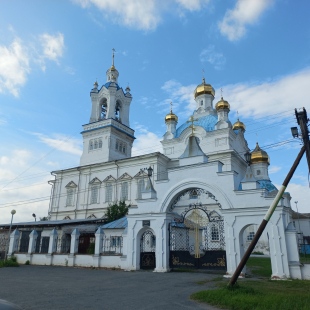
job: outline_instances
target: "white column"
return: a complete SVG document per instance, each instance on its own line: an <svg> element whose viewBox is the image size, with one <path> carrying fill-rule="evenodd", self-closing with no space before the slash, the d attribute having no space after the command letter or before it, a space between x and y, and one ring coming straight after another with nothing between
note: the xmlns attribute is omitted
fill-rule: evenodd
<svg viewBox="0 0 310 310"><path fill-rule="evenodd" d="M80 233L78 229L76 229L78 228L74 229L71 235L70 253L70 254L74 254L78 253L78 249Z"/></svg>
<svg viewBox="0 0 310 310"><path fill-rule="evenodd" d="M31 254L35 252L36 244L38 236L38 232L37 234L36 230L34 230L30 233L29 238L29 243L28 250L28 254Z"/></svg>
<svg viewBox="0 0 310 310"><path fill-rule="evenodd" d="M49 246L48 250L48 254L52 254L56 252L57 242L58 238L58 234L55 228L54 228L50 234Z"/></svg>
<svg viewBox="0 0 310 310"><path fill-rule="evenodd" d="M99 227L96 232L95 235L95 249L93 257L93 266L96 267L100 267L100 260L101 256L100 255L102 251L104 234L102 227Z"/></svg>
<svg viewBox="0 0 310 310"><path fill-rule="evenodd" d="M96 232L95 235L95 250L94 254L96 255L100 255L102 251L102 246L104 234L102 227L99 227Z"/></svg>
<svg viewBox="0 0 310 310"><path fill-rule="evenodd" d="M10 236L9 243L8 257L9 257L14 254L14 253L18 251L18 247L20 235L20 233L16 228L11 234Z"/></svg>

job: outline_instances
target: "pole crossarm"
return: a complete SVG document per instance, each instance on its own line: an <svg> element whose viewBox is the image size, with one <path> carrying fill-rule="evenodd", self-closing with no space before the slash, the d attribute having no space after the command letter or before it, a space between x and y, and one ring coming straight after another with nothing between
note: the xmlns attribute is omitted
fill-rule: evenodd
<svg viewBox="0 0 310 310"><path fill-rule="evenodd" d="M305 108L304 107L301 111L297 111L297 109L295 109L295 114L297 121L297 122L300 127L303 143L306 149L306 155L308 166L309 174L310 172L310 147L309 134L308 125L307 127L308 122L307 113Z"/></svg>

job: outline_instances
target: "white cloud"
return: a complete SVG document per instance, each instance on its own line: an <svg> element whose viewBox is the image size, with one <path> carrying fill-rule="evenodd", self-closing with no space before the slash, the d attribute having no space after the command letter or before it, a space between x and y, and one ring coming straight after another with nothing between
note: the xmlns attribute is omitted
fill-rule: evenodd
<svg viewBox="0 0 310 310"><path fill-rule="evenodd" d="M252 117L265 116L278 113L289 110L293 111L295 107L298 108L304 105L307 109L307 104L310 107L305 98L310 98L310 90L309 86L310 74L310 67L296 73L271 80L272 81L257 83L248 83L223 86L225 93L225 97L230 103L234 110L238 110L241 115L248 117Z"/></svg>
<svg viewBox="0 0 310 310"><path fill-rule="evenodd" d="M223 53L215 51L215 47L212 45L210 45L200 53L200 61L203 62L208 62L217 70L218 70L222 69L226 62L226 59Z"/></svg>
<svg viewBox="0 0 310 310"><path fill-rule="evenodd" d="M291 204L292 210L296 211L295 201L298 201L298 211L302 213L309 213L310 190L308 183L303 185L294 183L290 183L285 191L289 192L292 197Z"/></svg>
<svg viewBox="0 0 310 310"><path fill-rule="evenodd" d="M81 143L80 139L75 139L71 137L62 135L55 135L55 137L49 137L39 133L35 133L34 135L38 137L40 141L49 146L60 151L80 156L82 152L81 147Z"/></svg>
<svg viewBox="0 0 310 310"><path fill-rule="evenodd" d="M293 117L294 108L301 108L303 106L310 111L310 105L305 98L310 98L310 89L308 86L310 78L310 68L285 76L271 79L267 82L246 83L223 85L224 94L224 98L230 102L231 110L238 111L241 117L249 117L253 118L262 117L279 113L277 120L289 117L288 115ZM196 106L194 98L193 92L197 85L190 85L184 86L176 80L168 80L161 88L166 91L169 97L165 102L173 102L174 111L178 111L178 106L182 105L182 109L184 115L190 115ZM282 112L291 110L291 114ZM214 104L218 101L215 98ZM219 98L219 94L215 97ZM218 89L217 93L220 93ZM184 105L186 105L184 110Z"/></svg>
<svg viewBox="0 0 310 310"><path fill-rule="evenodd" d="M276 166L270 166L268 170L269 174L272 174L276 173L282 169L282 167Z"/></svg>
<svg viewBox="0 0 310 310"><path fill-rule="evenodd" d="M0 92L3 93L7 91L14 95L16 97L18 97L20 89L27 81L27 77L30 72L29 59L26 46L22 44L19 39L15 39L10 46L0 46Z"/></svg>
<svg viewBox="0 0 310 310"><path fill-rule="evenodd" d="M72 0L73 2L78 4L83 8L94 6L100 10L114 22L116 21L119 23L129 27L145 30L154 30L162 20L162 16L165 12L170 10L171 12L175 13L177 7L178 11L196 11L202 9L210 0L168 0L164 1L152 0L121 0L117 1L103 0Z"/></svg>
<svg viewBox="0 0 310 310"><path fill-rule="evenodd" d="M258 21L259 18L265 10L269 8L273 4L274 0L238 0L235 7L231 10L227 10L223 19L218 25L221 33L225 36L231 41L235 41L238 40L244 36L246 32L246 26L251 25Z"/></svg>
<svg viewBox="0 0 310 310"><path fill-rule="evenodd" d="M4 45L0 46L0 93L8 92L17 97L19 96L20 90L26 83L31 70L31 65L38 64L45 70L45 59L49 59L58 63L59 58L63 55L64 47L64 38L63 34L59 33L56 35L52 35L45 33L39 36L39 41L43 50L41 54L37 45L38 41L25 43L18 38L15 38L13 42L8 46Z"/></svg>
<svg viewBox="0 0 310 310"><path fill-rule="evenodd" d="M0 157L0 193L1 197L0 208L0 223L9 223L11 218L10 210L14 209L18 212L14 216L14 222L23 221L29 221L33 220L31 214L33 213L37 214L37 218L42 217L47 215L48 209L50 190L51 186L46 183L51 177L49 172L43 172L41 168L32 165L36 157L31 151L24 149L14 149L7 154ZM40 201L34 202L38 197ZM28 170L28 174L22 172L26 172ZM31 183L35 183L32 187ZM23 203L19 203L22 201L26 201Z"/></svg>
<svg viewBox="0 0 310 310"><path fill-rule="evenodd" d="M199 10L210 1L208 0L176 0L176 1L181 7L190 11L195 11Z"/></svg>
<svg viewBox="0 0 310 310"><path fill-rule="evenodd" d="M144 127L140 125L135 125L136 131L136 139L133 146L132 151L132 156L136 156L150 153L155 152L163 152L161 143L159 142L163 140L154 133L149 131Z"/></svg>
<svg viewBox="0 0 310 310"><path fill-rule="evenodd" d="M183 112L178 113L181 115L186 115L186 116L190 115L195 108L196 104L194 98L193 92L197 85L192 84L187 86L184 86L176 80L168 80L170 81L166 81L162 87L162 89L168 93L169 97L170 98L165 101L166 104L171 101L172 101L173 105L173 109L176 113L178 109L178 106L186 104L185 111L183 107L182 110Z"/></svg>
<svg viewBox="0 0 310 310"><path fill-rule="evenodd" d="M64 36L61 32L56 35L51 35L47 33L43 33L45 34L40 35L40 40L42 45L43 51L43 56L48 59L57 62L60 57L62 57L64 50Z"/></svg>

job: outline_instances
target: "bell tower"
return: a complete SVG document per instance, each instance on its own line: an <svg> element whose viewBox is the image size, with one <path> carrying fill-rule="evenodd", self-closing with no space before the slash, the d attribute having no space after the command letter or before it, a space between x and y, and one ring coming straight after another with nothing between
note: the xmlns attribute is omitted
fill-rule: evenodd
<svg viewBox="0 0 310 310"><path fill-rule="evenodd" d="M105 162L131 157L131 150L134 139L134 130L130 128L129 117L130 106L132 99L129 86L124 90L119 86L118 81L119 73L114 64L115 51L113 48L112 53L112 65L106 72L106 82L99 90L97 80L90 93L92 108L89 123L83 126L82 137L83 135L83 153L79 164L82 165Z"/></svg>

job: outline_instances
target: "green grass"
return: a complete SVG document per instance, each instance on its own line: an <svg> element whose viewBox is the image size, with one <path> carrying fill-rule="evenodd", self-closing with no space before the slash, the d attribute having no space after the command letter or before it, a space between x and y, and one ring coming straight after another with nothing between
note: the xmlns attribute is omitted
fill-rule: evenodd
<svg viewBox="0 0 310 310"><path fill-rule="evenodd" d="M251 281L242 281L242 283L231 288L227 288L227 283L221 285L221 287L217 289L199 292L192 295L191 298L198 301L207 303L218 307L235 310L246 310L250 309L257 310L264 310L268 309L275 310L281 309L282 310L298 310L309 309L310 301L310 281L297 280L291 281L273 281L269 280L255 281Z"/></svg>
<svg viewBox="0 0 310 310"><path fill-rule="evenodd" d="M299 280L287 281L274 281L270 280L271 272L271 263L269 258L259 257L251 257L246 264L253 277L259 277L259 279L241 279L235 284L233 288L228 288L226 280L217 281L217 288L192 294L191 298L197 301L207 303L222 308L233 310L279 310L297 310L310 309L310 281Z"/></svg>
<svg viewBox="0 0 310 310"><path fill-rule="evenodd" d="M246 265L247 269L250 269L249 272L252 275L258 277L265 277L270 278L272 273L271 266L271 262L269 257L250 257L248 260Z"/></svg>
<svg viewBox="0 0 310 310"><path fill-rule="evenodd" d="M310 264L310 254L305 254L301 253L299 254L300 258L300 262L303 263Z"/></svg>
<svg viewBox="0 0 310 310"><path fill-rule="evenodd" d="M0 268L5 267L17 267L20 265L17 262L16 257L13 257L9 258L10 259L0 261Z"/></svg>

